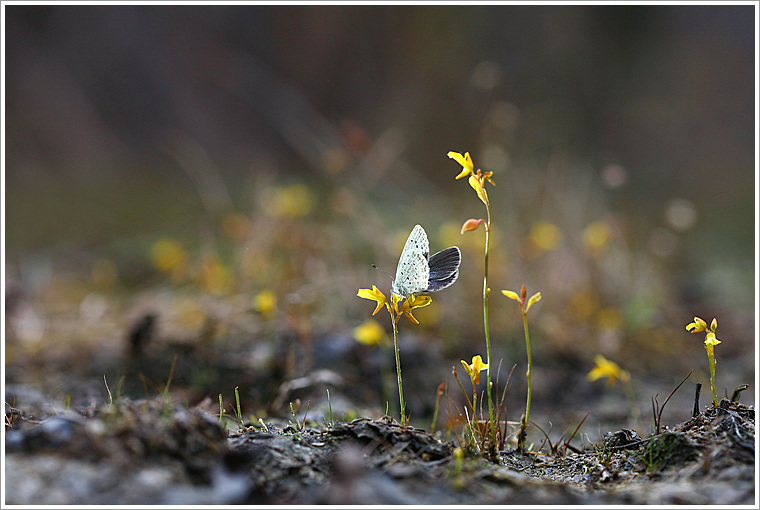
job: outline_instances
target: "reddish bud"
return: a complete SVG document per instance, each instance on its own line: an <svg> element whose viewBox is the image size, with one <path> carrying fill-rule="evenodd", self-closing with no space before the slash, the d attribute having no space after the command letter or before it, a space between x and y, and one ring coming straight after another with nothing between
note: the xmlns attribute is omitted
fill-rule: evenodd
<svg viewBox="0 0 760 510"><path fill-rule="evenodd" d="M476 230L481 223L485 223L484 219L475 219L471 218L466 221L463 225L460 233L463 234L468 231L472 231Z"/></svg>

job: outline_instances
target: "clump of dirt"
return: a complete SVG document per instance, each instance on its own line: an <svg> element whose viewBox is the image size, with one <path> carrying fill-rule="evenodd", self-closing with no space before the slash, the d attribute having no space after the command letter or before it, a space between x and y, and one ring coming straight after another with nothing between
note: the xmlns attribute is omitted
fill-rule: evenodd
<svg viewBox="0 0 760 510"><path fill-rule="evenodd" d="M198 407L176 406L161 398L139 401L122 400L100 407L36 417L6 404L6 503L13 504L429 504L741 504L755 503L754 408L727 400L698 414L693 419L642 440L634 430L608 433L604 442L586 451L554 444L548 451L502 451L496 463L421 430L399 425L388 418L377 420L362 418L347 422L301 424L279 420L258 423L227 432L217 417Z"/></svg>

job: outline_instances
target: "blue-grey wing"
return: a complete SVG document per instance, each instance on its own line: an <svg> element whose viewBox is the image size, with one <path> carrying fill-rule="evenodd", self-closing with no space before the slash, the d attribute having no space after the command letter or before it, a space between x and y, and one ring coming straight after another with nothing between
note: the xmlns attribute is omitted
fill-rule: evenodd
<svg viewBox="0 0 760 510"><path fill-rule="evenodd" d="M457 280L459 273L459 268L461 261L461 253L458 247L450 247L431 256L428 262L430 268L427 291L431 292L441 290L451 285Z"/></svg>

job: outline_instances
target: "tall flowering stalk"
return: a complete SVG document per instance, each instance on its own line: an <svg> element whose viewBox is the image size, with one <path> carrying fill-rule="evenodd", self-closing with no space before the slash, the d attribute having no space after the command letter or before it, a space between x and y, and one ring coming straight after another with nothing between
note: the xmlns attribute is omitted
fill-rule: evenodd
<svg viewBox="0 0 760 510"><path fill-rule="evenodd" d="M483 307L484 327L486 343L487 365L487 382L486 386L489 411L489 420L491 436L491 445L495 446L497 427L494 422L493 403L491 393L491 352L488 307L488 298L490 291L488 284L489 255L491 224L491 210L487 192L484 186L486 181L496 186L492 179L493 172L482 173L480 169L474 172L474 165L468 151L464 155L451 151L447 156L462 165L462 171L457 175L456 179L468 177L468 181L478 197L485 204L487 219L468 219L462 226L461 233L468 231L474 231L482 223L485 229L484 271L483 288Z"/></svg>
<svg viewBox="0 0 760 510"><path fill-rule="evenodd" d="M521 291L519 295L515 292L510 290L503 290L502 292L505 296L518 302L521 308L523 319L528 364L526 374L528 384L526 404L526 410L522 417L520 429L517 436L518 442L518 449L523 450L526 439L531 400L532 388L532 381L531 377L532 365L530 342L527 319L527 313L530 307L541 299L541 294L539 291L526 301L527 295L525 285L522 285Z"/></svg>
<svg viewBox="0 0 760 510"><path fill-rule="evenodd" d="M399 391L400 413L400 422L402 426L406 426L407 422L407 417L405 411L405 404L403 396L403 389L398 342L398 323L401 316L405 316L416 325L420 323L411 313L413 309L423 307L429 305L433 300L428 296L419 296L411 295L401 303L403 298L391 292L391 301L389 302L386 297L374 284L371 289L360 289L356 296L366 299L374 300L377 304L372 316L384 307L388 310L392 323L398 386Z"/></svg>
<svg viewBox="0 0 760 510"><path fill-rule="evenodd" d="M716 363L714 355L714 346L722 342L716 338L717 320L718 319L714 318L709 328L704 320L695 316L694 321L686 326L686 329L692 333L706 332L704 343L707 353L710 372L710 380L713 397L713 403L716 407L718 403L715 387L715 367Z"/></svg>

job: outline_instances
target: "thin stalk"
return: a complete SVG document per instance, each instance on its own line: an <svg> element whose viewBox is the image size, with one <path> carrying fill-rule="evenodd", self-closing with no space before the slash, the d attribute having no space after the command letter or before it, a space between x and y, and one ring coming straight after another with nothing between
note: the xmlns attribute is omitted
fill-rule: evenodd
<svg viewBox="0 0 760 510"><path fill-rule="evenodd" d="M396 363L399 394L400 405L401 423L401 427L406 426L405 405L403 395L403 391L400 361L398 342L397 323L398 319L392 311L391 313L391 317L393 328L393 333Z"/></svg>
<svg viewBox="0 0 760 510"><path fill-rule="evenodd" d="M488 369L487 367L487 395L489 407L489 421L492 445L495 443L495 431L493 416L493 408L491 392L491 370L492 362L489 326L488 305L488 293L489 295L488 282L489 254L491 215L490 206L486 202L487 218L487 222L485 232L484 274L483 295L484 325L486 344Z"/></svg>
<svg viewBox="0 0 760 510"><path fill-rule="evenodd" d="M523 310L523 317L527 356L527 369L526 374L528 386L527 395L525 416L524 421L521 425L520 438L520 447L524 446L524 442L527 434L527 428L529 421L529 416L532 391L532 380L531 376L532 368L532 361L529 335L527 319L527 312Z"/></svg>
<svg viewBox="0 0 760 510"><path fill-rule="evenodd" d="M713 395L713 401L715 406L718 406L717 396L715 388L714 378L715 374L715 359L713 354L708 351L708 356L710 372L710 376L711 388Z"/></svg>

